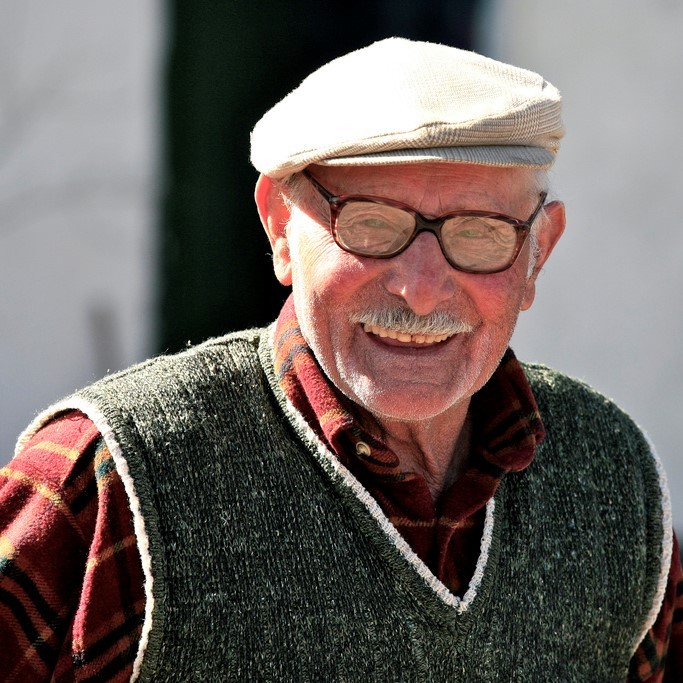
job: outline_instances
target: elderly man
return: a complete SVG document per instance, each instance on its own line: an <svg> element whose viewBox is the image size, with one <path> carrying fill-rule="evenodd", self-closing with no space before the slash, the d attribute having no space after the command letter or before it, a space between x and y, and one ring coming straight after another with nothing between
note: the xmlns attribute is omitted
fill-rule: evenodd
<svg viewBox="0 0 683 683"><path fill-rule="evenodd" d="M508 346L519 312L532 306L537 277L564 230L564 206L547 198L546 170L552 165L562 133L559 92L536 74L449 47L391 39L345 56L321 68L263 117L252 133L252 161L260 173L255 202L272 246L275 274L293 293L271 328L234 334L112 376L49 409L21 436L15 461L3 470L1 545L3 680L338 681L656 681L675 678L681 660L680 571L663 472L645 437L625 414L590 388L542 366L518 363Z"/></svg>

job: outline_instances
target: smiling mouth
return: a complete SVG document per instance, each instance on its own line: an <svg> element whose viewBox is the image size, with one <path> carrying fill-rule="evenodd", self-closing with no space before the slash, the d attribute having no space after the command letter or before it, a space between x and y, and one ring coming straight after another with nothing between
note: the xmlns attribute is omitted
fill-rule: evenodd
<svg viewBox="0 0 683 683"><path fill-rule="evenodd" d="M363 328L365 332L384 338L396 340L400 342L425 345L438 343L446 340L455 335L455 333L447 333L439 335L425 334L420 333L416 334L412 334L383 327L367 323L363 323Z"/></svg>

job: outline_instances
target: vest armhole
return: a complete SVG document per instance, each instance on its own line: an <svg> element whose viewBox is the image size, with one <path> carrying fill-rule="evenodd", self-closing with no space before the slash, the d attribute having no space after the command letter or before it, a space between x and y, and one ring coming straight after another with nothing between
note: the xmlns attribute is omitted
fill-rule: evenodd
<svg viewBox="0 0 683 683"><path fill-rule="evenodd" d="M653 598L651 607L645 619L642 630L634 647L634 653L657 620L663 604L667 587L673 550L673 521L672 506L666 473L654 445L646 432L638 427L647 443L655 470L657 475L660 492L662 535L660 571Z"/></svg>

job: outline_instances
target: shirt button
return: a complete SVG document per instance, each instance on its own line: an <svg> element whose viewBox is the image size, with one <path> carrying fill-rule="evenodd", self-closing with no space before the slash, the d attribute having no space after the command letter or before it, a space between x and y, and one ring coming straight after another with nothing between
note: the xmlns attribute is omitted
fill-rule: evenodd
<svg viewBox="0 0 683 683"><path fill-rule="evenodd" d="M372 453L370 446L364 442L360 441L356 443L356 451L358 455L368 456Z"/></svg>

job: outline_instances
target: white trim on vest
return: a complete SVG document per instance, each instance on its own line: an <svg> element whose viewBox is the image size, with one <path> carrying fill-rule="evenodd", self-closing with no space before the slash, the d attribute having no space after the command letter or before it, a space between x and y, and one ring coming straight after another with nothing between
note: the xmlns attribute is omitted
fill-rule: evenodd
<svg viewBox="0 0 683 683"><path fill-rule="evenodd" d="M663 465L651 440L646 432L639 427L649 447L658 476L661 495L662 517L663 530L660 574L652 605L636 643L633 651L634 655L638 647L656 621L661 609L667 588L673 550L673 525L671 501L667 478Z"/></svg>
<svg viewBox="0 0 683 683"><path fill-rule="evenodd" d="M318 452L340 476L343 482L363 504L398 551L402 554L428 586L445 604L456 609L459 614L466 612L474 600L480 587L488 560L493 534L495 506L495 501L493 497L488 501L480 549L480 554L468 588L462 598L453 594L432 572L413 550L387 517L375 499L363 486L359 481L322 442L303 416L285 396L287 409L295 423L315 445Z"/></svg>

